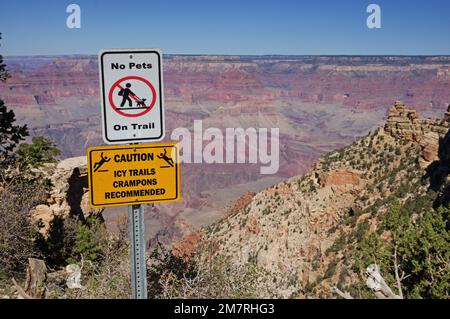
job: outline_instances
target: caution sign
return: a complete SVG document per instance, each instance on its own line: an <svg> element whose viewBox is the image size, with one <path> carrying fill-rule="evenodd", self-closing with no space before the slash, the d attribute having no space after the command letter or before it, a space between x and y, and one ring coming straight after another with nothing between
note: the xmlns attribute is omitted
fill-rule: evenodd
<svg viewBox="0 0 450 319"><path fill-rule="evenodd" d="M92 147L88 149L88 170L90 197L90 207L102 207L175 201L180 199L180 180L179 149L176 143L121 146Z"/></svg>
<svg viewBox="0 0 450 319"><path fill-rule="evenodd" d="M164 136L164 118L161 53L153 48L152 50L106 50L101 52L99 56L100 74L100 89L102 97L102 117L103 139L108 144L130 143L162 140Z"/></svg>

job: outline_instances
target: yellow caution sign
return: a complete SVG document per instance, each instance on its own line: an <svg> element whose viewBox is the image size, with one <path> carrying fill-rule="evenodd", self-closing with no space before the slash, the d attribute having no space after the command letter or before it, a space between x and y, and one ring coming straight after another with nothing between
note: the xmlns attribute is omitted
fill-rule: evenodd
<svg viewBox="0 0 450 319"><path fill-rule="evenodd" d="M143 144L124 146L111 146L93 147L88 149L88 170L90 198L90 204L93 208L174 201L180 200L180 178L179 149L177 143L163 143L161 144Z"/></svg>

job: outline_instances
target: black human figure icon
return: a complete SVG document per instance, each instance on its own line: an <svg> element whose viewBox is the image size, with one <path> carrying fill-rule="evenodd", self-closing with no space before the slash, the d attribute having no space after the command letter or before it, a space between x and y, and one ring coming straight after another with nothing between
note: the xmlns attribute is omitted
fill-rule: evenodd
<svg viewBox="0 0 450 319"><path fill-rule="evenodd" d="M121 89L119 92L119 96L122 96L122 101L120 105L122 107L124 106L126 101L128 101L129 107L132 107L132 101L130 97L129 98L130 93L132 96L137 96L130 90L131 85L130 83L126 83L125 88Z"/></svg>
<svg viewBox="0 0 450 319"><path fill-rule="evenodd" d="M103 154L104 154L102 151L101 155L101 159L100 161L95 163L93 169L94 167L94 172L97 172L103 164L104 164L110 161L111 159L105 156L104 158Z"/></svg>
<svg viewBox="0 0 450 319"><path fill-rule="evenodd" d="M157 157L164 160L172 167L174 167L174 163L172 159L171 158L167 156L167 151L168 150L164 149L164 153L160 153Z"/></svg>

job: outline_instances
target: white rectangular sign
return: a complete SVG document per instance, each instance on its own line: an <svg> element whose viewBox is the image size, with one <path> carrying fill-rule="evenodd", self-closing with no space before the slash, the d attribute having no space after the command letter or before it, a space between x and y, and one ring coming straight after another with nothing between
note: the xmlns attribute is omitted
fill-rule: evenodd
<svg viewBox="0 0 450 319"><path fill-rule="evenodd" d="M102 106L102 119L103 139L108 144L159 141L163 139L165 130L164 121L162 73L162 54L156 49L126 50L105 50L99 53L100 79L100 87Z"/></svg>

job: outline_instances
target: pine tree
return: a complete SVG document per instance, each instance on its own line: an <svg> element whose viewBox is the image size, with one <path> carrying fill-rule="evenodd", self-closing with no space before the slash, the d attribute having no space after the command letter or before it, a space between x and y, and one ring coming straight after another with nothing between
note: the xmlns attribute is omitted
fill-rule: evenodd
<svg viewBox="0 0 450 319"><path fill-rule="evenodd" d="M21 126L19 125L14 125L15 120L16 121L14 112L12 110L8 110L6 106L2 100L0 100L0 167L10 164L14 161L13 151L20 141L29 135L28 130L26 125ZM9 75L3 62L3 58L0 54L0 80L5 82ZM1 33L0 38L1 40Z"/></svg>
<svg viewBox="0 0 450 319"><path fill-rule="evenodd" d="M52 140L49 139L42 136L36 136L32 138L32 144L24 143L20 144L17 150L16 155L16 160L22 168L37 167L45 163L48 163L56 161L55 157L59 155L60 153L56 147Z"/></svg>
<svg viewBox="0 0 450 319"><path fill-rule="evenodd" d="M359 242L355 260L355 271L360 272L369 264L377 264L384 272L387 283L392 287L396 287L396 280L394 276L394 255L397 260L399 271L406 275L401 283L406 298L429 298L448 299L450 295L450 276L448 271L450 259L450 233L448 228L450 209L446 207L435 209L430 208L412 220L408 209L396 203L384 217L384 228L390 233L391 241L387 241L377 233L368 231L363 239Z"/></svg>

